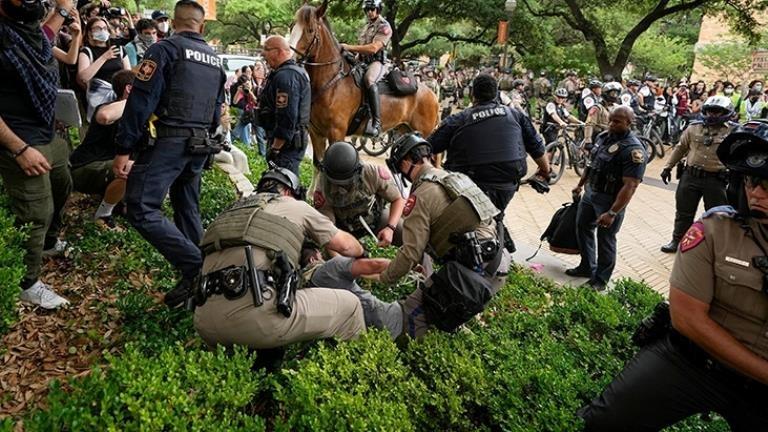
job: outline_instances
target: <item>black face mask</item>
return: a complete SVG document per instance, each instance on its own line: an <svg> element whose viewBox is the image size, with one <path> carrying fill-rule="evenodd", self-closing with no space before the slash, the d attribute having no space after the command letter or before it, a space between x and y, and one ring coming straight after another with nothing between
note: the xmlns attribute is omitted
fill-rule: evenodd
<svg viewBox="0 0 768 432"><path fill-rule="evenodd" d="M9 0L0 0L0 7L7 16L12 20L25 23L36 23L42 20L46 13L46 8L45 3L41 0L22 0L20 7L15 5Z"/></svg>

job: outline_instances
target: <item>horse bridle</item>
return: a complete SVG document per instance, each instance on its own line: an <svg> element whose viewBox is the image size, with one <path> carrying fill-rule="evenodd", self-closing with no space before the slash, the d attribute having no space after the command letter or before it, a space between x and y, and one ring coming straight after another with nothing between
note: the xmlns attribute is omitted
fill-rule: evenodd
<svg viewBox="0 0 768 432"><path fill-rule="evenodd" d="M311 41L304 52L302 52L295 47L290 47L299 57L296 62L304 67L309 66L325 66L337 64L339 65L339 71L333 78L323 85L313 97L316 97L323 93L342 79L348 75L348 74L344 72L344 60L343 56L339 56L327 62L310 62L312 49L315 44L319 42L319 38L316 31Z"/></svg>

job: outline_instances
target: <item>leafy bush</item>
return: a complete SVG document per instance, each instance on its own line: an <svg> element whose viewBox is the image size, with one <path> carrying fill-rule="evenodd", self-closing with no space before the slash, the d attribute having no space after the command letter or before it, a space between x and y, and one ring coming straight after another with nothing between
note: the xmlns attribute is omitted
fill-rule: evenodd
<svg viewBox="0 0 768 432"><path fill-rule="evenodd" d="M244 349L238 349L230 356L221 349L215 352L185 349L180 345L167 347L157 356L146 357L130 345L121 357L110 357L108 371L96 369L90 376L72 382L72 389L68 393L58 384L54 385L48 399L49 410L38 412L24 423L27 431L83 431L154 430L183 431L235 430L252 431L265 430L265 420L249 414L249 404L262 387L263 374L251 371L253 359Z"/></svg>
<svg viewBox="0 0 768 432"><path fill-rule="evenodd" d="M8 206L7 196L0 194L0 334L5 333L16 321L18 317L17 312L18 297L20 292L20 283L26 271L26 267L23 263L25 232L14 225L14 218ZM0 191L2 186L0 183Z"/></svg>

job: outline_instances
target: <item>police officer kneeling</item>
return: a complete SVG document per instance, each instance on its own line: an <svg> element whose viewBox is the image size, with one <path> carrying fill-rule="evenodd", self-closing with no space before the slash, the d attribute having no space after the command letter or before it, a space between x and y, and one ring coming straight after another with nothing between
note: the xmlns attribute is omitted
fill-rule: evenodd
<svg viewBox="0 0 768 432"><path fill-rule="evenodd" d="M210 345L243 345L256 349L277 348L291 343L321 338L337 337L345 340L355 338L365 329L363 310L357 297L348 291L322 288L300 289L299 261L303 240L308 236L317 244L344 256L355 257L363 255L363 249L359 242L348 233L338 230L329 220L303 201L298 178L288 169L279 168L264 173L258 184L256 194L240 200L216 218L204 235L201 246L205 255L201 278L196 290L194 324L201 337Z"/></svg>
<svg viewBox="0 0 768 432"><path fill-rule="evenodd" d="M510 264L510 255L499 242L502 233L494 218L499 212L486 195L464 174L444 171L434 167L431 162L431 145L417 134L407 134L398 140L392 148L387 163L392 171L413 183L404 211L403 245L389 265L379 276L381 282L394 283L420 262L425 251L443 267L406 298L403 304L404 332L413 338L423 335L429 324L446 331L453 330L479 312L503 284ZM459 293L470 293L466 297Z"/></svg>
<svg viewBox="0 0 768 432"><path fill-rule="evenodd" d="M717 412L723 416L733 431L768 431L768 339L768 229L768 122L749 122L735 130L720 145L716 154L728 169L743 176L744 182L745 205L737 211L728 206L716 207L704 213L703 218L692 225L681 241L670 279L669 314L657 313L641 334L642 349L600 396L579 412L589 431L656 431L697 413Z"/></svg>

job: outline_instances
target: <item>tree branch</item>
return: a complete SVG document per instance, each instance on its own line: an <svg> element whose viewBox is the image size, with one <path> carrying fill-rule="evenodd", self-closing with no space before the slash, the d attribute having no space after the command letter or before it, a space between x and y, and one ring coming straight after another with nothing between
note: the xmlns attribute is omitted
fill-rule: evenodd
<svg viewBox="0 0 768 432"><path fill-rule="evenodd" d="M423 38L414 40L404 44L401 44L401 51L405 51L416 46L427 43L437 37L441 37L453 42L466 42L488 46L492 46L495 42L495 38L487 41L481 40L484 37L488 30L489 26L486 26L482 32L474 36L468 37L460 36L438 31L429 33L428 35Z"/></svg>

